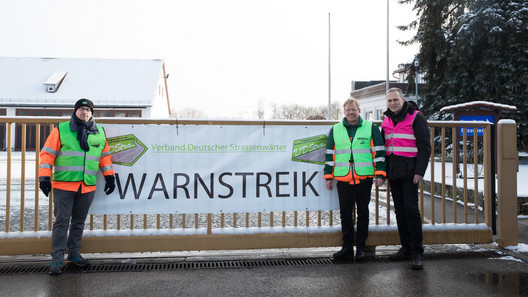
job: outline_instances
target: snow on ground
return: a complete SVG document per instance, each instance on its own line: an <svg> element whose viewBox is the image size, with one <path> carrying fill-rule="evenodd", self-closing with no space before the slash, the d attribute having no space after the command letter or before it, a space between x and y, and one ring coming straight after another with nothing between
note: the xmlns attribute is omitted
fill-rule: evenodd
<svg viewBox="0 0 528 297"><path fill-rule="evenodd" d="M518 197L528 197L528 184L526 182L528 175L528 165L526 164L519 165L519 170L517 174L517 185ZM445 181L446 185L453 185L453 164L446 161L445 166ZM435 162L434 171L434 181L437 183L442 183L442 166L441 162ZM466 180L468 189L474 190L474 178L468 178ZM484 178L478 178L478 190L482 192L484 188ZM425 174L424 179L431 182L431 170L430 165ZM458 187L462 186L465 180L458 175L456 177L456 183ZM472 175L470 170L468 170L468 176ZM468 164L468 166L473 166L472 164ZM496 190L497 188L497 184L496 182Z"/></svg>
<svg viewBox="0 0 528 297"><path fill-rule="evenodd" d="M528 253L528 245L523 243L520 243L516 246L509 246L505 248L505 249L513 251L518 252Z"/></svg>
<svg viewBox="0 0 528 297"><path fill-rule="evenodd" d="M517 262L524 263L524 261L520 259L518 259L512 256L502 256L504 257L495 258L491 258L489 259L496 260L501 260L512 261Z"/></svg>

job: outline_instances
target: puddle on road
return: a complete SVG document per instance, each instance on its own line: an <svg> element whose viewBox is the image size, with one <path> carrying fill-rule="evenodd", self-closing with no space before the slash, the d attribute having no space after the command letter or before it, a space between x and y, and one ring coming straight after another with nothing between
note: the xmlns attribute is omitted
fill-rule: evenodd
<svg viewBox="0 0 528 297"><path fill-rule="evenodd" d="M494 292L502 294L524 296L528 296L528 273L517 273L513 272L497 273L487 272L485 273L478 273L474 275L476 279L483 282Z"/></svg>

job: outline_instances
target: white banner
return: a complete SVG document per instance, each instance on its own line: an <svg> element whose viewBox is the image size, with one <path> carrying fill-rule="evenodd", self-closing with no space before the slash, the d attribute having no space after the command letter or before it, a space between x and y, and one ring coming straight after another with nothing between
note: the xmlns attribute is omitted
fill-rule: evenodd
<svg viewBox="0 0 528 297"><path fill-rule="evenodd" d="M116 174L116 190L108 197L104 192L104 178L98 177L96 197L90 210L90 214L154 214L291 211L339 209L336 190L332 191L327 190L323 176L323 166L327 135L331 125L302 126L296 125L270 126L233 125L104 125L112 154L113 167Z"/></svg>

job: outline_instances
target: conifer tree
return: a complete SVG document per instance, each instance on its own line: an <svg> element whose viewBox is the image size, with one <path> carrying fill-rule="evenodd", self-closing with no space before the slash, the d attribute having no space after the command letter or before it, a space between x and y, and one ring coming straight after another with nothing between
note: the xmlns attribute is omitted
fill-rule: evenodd
<svg viewBox="0 0 528 297"><path fill-rule="evenodd" d="M427 88L422 98L421 109L431 119L439 119L443 116L438 111L444 106L476 100L487 101L517 106L518 111L514 114L509 114L508 118L514 119L518 123L519 149L528 150L528 87L528 0L404 0L399 3L414 3L414 10L417 14L417 19L407 26L401 26L400 29L405 30L416 28L417 32L413 38L403 44L419 43L420 47L417 57L420 62L420 71L424 73ZM409 83L413 85L415 68L409 63L406 67L410 70Z"/></svg>

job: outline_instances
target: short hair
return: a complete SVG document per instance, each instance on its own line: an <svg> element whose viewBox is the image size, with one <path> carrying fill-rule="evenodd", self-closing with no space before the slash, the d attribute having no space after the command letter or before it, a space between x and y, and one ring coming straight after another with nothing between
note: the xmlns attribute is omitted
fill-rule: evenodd
<svg viewBox="0 0 528 297"><path fill-rule="evenodd" d="M386 93L386 95L387 95L392 92L397 93L397 94L399 97L400 98L404 98L403 93L401 89L396 87L392 87L394 88L390 88Z"/></svg>
<svg viewBox="0 0 528 297"><path fill-rule="evenodd" d="M359 110L360 106L360 104L358 100L356 98L352 97L348 98L343 104L343 108L345 108L347 104L352 104L356 105L356 106Z"/></svg>

